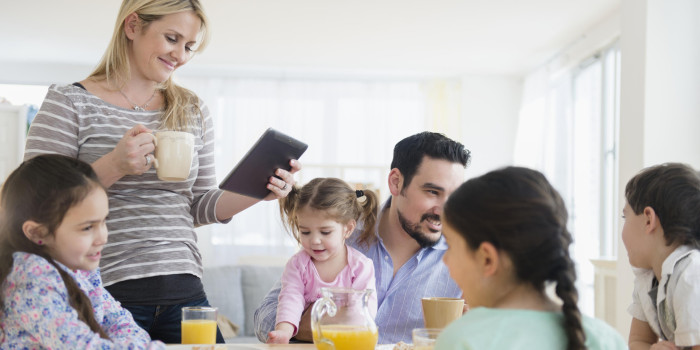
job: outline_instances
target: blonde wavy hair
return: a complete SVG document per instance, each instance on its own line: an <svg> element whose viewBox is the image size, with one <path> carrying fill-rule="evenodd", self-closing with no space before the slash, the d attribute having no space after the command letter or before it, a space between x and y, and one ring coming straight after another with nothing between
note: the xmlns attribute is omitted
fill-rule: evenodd
<svg viewBox="0 0 700 350"><path fill-rule="evenodd" d="M87 79L99 80L106 79L107 83L117 89L121 89L130 78L130 68L127 51L129 40L124 32L125 20L132 12L137 14L143 28L167 15L191 10L201 20L200 39L193 53L202 51L207 45L209 40L208 25L208 19L199 0L123 0L116 22L112 38L106 51L96 69L89 75ZM194 116L201 116L200 100L193 92L174 83L172 76L158 86L164 96L164 106L161 121L161 126L167 129L176 130L188 130L197 124L204 127L202 119L196 120Z"/></svg>

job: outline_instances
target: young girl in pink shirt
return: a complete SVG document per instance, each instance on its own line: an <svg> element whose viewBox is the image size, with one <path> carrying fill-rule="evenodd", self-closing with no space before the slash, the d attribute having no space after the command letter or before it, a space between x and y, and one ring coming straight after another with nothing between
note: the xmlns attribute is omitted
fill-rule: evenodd
<svg viewBox="0 0 700 350"><path fill-rule="evenodd" d="M268 334L268 343L287 343L296 334L302 314L307 307L321 297L320 288L325 287L341 287L357 289L376 289L373 262L358 251L345 244L345 240L352 235L359 221L362 225L359 241L373 233L377 216L378 198L372 191L355 191L345 182L336 178L316 178L301 188L294 187L287 197L280 199L280 209L283 220L295 239L301 244L302 249L289 259L282 276L275 330ZM370 312L374 318L377 308L377 297L373 292L370 302Z"/></svg>

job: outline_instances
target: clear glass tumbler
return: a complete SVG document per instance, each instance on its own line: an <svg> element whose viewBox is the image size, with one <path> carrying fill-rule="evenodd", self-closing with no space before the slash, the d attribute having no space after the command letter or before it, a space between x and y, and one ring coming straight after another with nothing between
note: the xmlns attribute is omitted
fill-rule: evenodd
<svg viewBox="0 0 700 350"><path fill-rule="evenodd" d="M216 344L217 316L217 308L213 307L182 307L181 336L181 344Z"/></svg>
<svg viewBox="0 0 700 350"><path fill-rule="evenodd" d="M433 350L435 342L442 329L426 328L416 328L412 330L413 350Z"/></svg>

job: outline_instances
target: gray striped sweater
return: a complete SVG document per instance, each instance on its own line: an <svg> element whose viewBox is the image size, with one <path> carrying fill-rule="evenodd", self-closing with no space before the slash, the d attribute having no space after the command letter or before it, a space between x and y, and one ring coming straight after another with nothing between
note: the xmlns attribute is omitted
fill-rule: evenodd
<svg viewBox="0 0 700 350"><path fill-rule="evenodd" d="M142 175L130 175L123 177L108 189L110 210L107 225L109 231L108 242L104 247L101 263L101 274L105 287L126 280L162 275L181 274L192 274L201 278L202 270L201 256L196 244L197 238L193 227L217 222L215 211L216 202L223 192L216 188L214 153L214 134L213 123L207 108L203 106L204 134L200 128L195 128L195 154L188 180L181 182L165 182L158 179L154 167ZM127 130L139 123L154 130L159 128L160 111L139 112L112 105L74 85L52 85L29 130L24 156L25 160L40 154L55 153L76 157L88 163L92 163L112 150Z"/></svg>

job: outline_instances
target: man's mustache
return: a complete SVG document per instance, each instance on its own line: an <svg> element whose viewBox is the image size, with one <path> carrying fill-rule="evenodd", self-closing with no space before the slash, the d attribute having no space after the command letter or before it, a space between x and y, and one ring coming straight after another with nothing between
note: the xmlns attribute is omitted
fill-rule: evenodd
<svg viewBox="0 0 700 350"><path fill-rule="evenodd" d="M420 221L422 222L429 219L433 221L436 221L441 222L440 215L434 214L423 214Z"/></svg>

